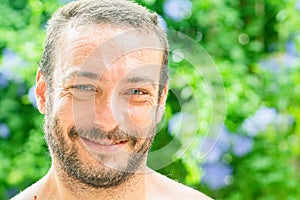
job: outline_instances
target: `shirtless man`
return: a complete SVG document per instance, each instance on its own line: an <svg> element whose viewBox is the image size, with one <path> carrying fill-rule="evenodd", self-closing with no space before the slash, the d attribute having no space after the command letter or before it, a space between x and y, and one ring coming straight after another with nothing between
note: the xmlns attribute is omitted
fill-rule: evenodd
<svg viewBox="0 0 300 200"><path fill-rule="evenodd" d="M73 2L59 9L49 21L44 52L36 75L36 96L39 111L45 115L44 130L52 161L51 169L43 178L13 198L15 200L41 200L52 199L71 200L82 199L86 200L105 199L139 200L148 199L186 199L210 199L199 192L174 181L150 169L146 165L147 156L156 131L155 127L161 119L164 109L168 87L168 71L167 73L168 47L167 40L164 32L157 22L157 15L134 3L122 0L84 0Z"/></svg>

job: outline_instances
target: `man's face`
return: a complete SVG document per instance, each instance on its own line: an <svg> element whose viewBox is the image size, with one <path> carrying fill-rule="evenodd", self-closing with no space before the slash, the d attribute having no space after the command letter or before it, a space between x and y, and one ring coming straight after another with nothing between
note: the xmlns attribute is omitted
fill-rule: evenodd
<svg viewBox="0 0 300 200"><path fill-rule="evenodd" d="M45 120L45 131L46 137L54 164L64 171L71 177L93 187L108 187L120 184L133 173L140 169L145 163L145 158L153 140L156 125L161 117L158 111L158 104L164 104L166 92L163 92L162 99L158 102L159 79L163 56L158 39L150 34L144 34L98 25L96 26L83 26L75 28L69 27L63 32L56 56L52 87L54 92L47 95L47 106Z"/></svg>

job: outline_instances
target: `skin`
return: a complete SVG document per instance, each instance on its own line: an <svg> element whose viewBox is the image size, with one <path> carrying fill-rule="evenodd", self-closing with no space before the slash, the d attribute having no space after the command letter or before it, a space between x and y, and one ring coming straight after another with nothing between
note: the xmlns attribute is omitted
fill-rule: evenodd
<svg viewBox="0 0 300 200"><path fill-rule="evenodd" d="M50 121L55 118L59 120L60 135L53 131L49 133L54 140L63 139L65 145L76 149L76 155L83 167L90 166L94 171L121 170L134 153L144 145L149 150L157 123L161 120L167 94L167 84L164 88L160 99L158 95L159 78L163 54L158 40L152 35L148 35L134 44L134 40L121 40L113 36L123 35L131 37L127 30L101 25L92 25L94 26L74 27L68 26L63 33L57 53L53 82L53 94L47 95L47 84L39 69L36 76L37 83L36 94L39 111L47 116L45 120ZM176 182L149 169L146 165L147 150L138 166L126 180L116 186L106 187L92 187L79 181L72 177L63 169L62 163L49 144L52 161L52 165L47 175L18 195L14 199L59 199L165 199L210 199L197 191ZM96 127L108 133L117 128L136 137L136 143L127 141L121 145L113 144L116 148L112 151L105 143L110 141L103 139L96 140L102 144L95 144L85 141L80 135L73 138L68 135L73 126L84 129Z"/></svg>

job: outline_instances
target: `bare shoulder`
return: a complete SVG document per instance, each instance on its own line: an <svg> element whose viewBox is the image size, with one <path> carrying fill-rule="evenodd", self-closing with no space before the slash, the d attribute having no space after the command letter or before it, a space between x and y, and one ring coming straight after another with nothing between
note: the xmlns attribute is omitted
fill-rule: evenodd
<svg viewBox="0 0 300 200"><path fill-rule="evenodd" d="M11 199L12 200L37 200L37 196L35 194L34 186L35 188L34 184L33 186L31 186L27 188L23 191L22 191Z"/></svg>
<svg viewBox="0 0 300 200"><path fill-rule="evenodd" d="M43 195L40 194L47 194L50 188L49 187L45 182L46 182L46 176L44 177L32 185L28 187L23 191L22 191L11 199L12 200L38 200L45 199ZM43 189L46 188L48 189Z"/></svg>
<svg viewBox="0 0 300 200"><path fill-rule="evenodd" d="M151 188L160 196L160 199L170 199L174 200L178 199L179 200L183 199L188 200L212 200L212 199L200 192L190 187L184 185L171 179L156 172L152 172L150 176L150 184L152 184Z"/></svg>

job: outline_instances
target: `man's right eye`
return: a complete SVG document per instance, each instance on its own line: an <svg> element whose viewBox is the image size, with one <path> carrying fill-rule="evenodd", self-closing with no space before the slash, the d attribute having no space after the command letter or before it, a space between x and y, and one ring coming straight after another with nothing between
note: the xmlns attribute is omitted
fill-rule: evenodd
<svg viewBox="0 0 300 200"><path fill-rule="evenodd" d="M77 89L83 91L96 91L96 88L94 86L84 85L76 85L69 87L72 89Z"/></svg>
<svg viewBox="0 0 300 200"><path fill-rule="evenodd" d="M70 91L75 99L82 100L89 100L95 96L97 91L95 86L90 85L74 85L70 87L69 86Z"/></svg>

